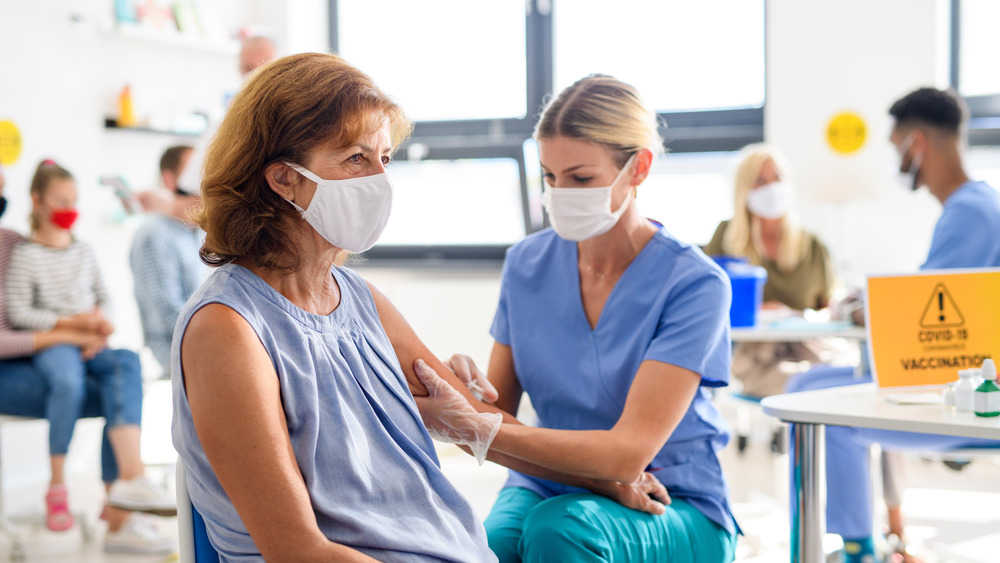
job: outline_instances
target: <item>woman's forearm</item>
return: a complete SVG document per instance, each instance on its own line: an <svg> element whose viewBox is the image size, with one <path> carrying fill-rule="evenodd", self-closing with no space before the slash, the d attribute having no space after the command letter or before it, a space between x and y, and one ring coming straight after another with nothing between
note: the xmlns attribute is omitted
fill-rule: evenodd
<svg viewBox="0 0 1000 563"><path fill-rule="evenodd" d="M630 482L644 471L650 460L646 459L641 448L632 446L621 434L613 430L608 431L596 430L584 431L537 428L504 423L492 443L490 452L508 456L554 472L580 479L591 479Z"/></svg>

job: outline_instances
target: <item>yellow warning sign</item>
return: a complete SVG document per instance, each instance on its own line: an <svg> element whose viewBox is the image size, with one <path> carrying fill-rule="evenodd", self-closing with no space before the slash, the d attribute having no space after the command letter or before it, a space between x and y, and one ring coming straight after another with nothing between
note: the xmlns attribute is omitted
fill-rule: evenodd
<svg viewBox="0 0 1000 563"><path fill-rule="evenodd" d="M0 120L0 165L11 165L15 163L20 156L22 147L22 140L19 130L13 122L8 120Z"/></svg>
<svg viewBox="0 0 1000 563"><path fill-rule="evenodd" d="M858 151L864 144L867 137L867 130L864 120L859 114L852 112L841 112L831 118L826 129L826 138L829 145L835 152L846 155Z"/></svg>
<svg viewBox="0 0 1000 563"><path fill-rule="evenodd" d="M921 326L928 328L953 327L964 325L964 318L944 284L938 284L934 289L928 302L921 320Z"/></svg>
<svg viewBox="0 0 1000 563"><path fill-rule="evenodd" d="M868 278L867 318L869 334L869 351L873 373L880 387L889 387L940 384L956 380L958 369L979 367L985 358L1000 356L1000 291L1000 268L956 271L931 271L905 276L873 276Z"/></svg>

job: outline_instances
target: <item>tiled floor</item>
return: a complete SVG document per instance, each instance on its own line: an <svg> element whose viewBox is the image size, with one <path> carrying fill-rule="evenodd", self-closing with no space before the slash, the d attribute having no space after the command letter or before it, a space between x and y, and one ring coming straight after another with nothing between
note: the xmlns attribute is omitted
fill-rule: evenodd
<svg viewBox="0 0 1000 563"><path fill-rule="evenodd" d="M997 458L977 460L960 473L946 468L938 461L926 461L916 456L906 457L907 488L904 504L910 523L909 532L929 562L980 563L1000 561L1000 465ZM769 421L754 413L750 443L744 454L738 454L733 444L724 451L723 460L730 481L734 509L746 535L739 542L738 561L757 563L788 562L787 457L770 453L768 446ZM87 563L110 562L158 563L177 559L163 556L143 557L105 554L101 548L104 526L98 523L96 536L91 543L83 543L79 529L59 534L36 530L27 532L28 562L52 563L75 562ZM469 456L450 446L441 446L441 459L446 472L467 496L481 517L485 517L505 477L505 469L489 463L479 468ZM70 484L74 507L87 507L94 522L101 503L102 492L95 474L75 473ZM44 483L7 492L13 505L41 507L36 502L44 493ZM173 486L169 466L150 468L151 476ZM165 532L176 535L176 519L164 518L158 523ZM9 541L0 537L0 561L8 556ZM144 442L146 449L166 448L169 444ZM732 405L725 405L723 411L729 419L736 417ZM152 422L147 433L154 434L165 429ZM153 458L168 457L168 452L154 451L149 454ZM162 410L155 416L160 421L169 420Z"/></svg>

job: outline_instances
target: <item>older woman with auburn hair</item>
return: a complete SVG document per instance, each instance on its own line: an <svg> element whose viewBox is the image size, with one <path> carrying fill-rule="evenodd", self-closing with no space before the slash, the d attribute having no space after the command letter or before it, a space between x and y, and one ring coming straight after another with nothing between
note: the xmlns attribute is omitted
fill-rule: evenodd
<svg viewBox="0 0 1000 563"><path fill-rule="evenodd" d="M206 154L201 222L206 234L201 258L218 268L189 301L178 321L171 358L174 389L173 442L185 465L192 502L205 517L210 540L224 561L493 561L483 529L468 503L442 474L432 442L421 421L394 349L429 355L388 301L351 271L340 266L348 252L363 252L375 242L389 214L393 186L385 172L391 154L412 127L400 108L359 71L333 54L302 54L281 59L259 70L238 94Z"/></svg>

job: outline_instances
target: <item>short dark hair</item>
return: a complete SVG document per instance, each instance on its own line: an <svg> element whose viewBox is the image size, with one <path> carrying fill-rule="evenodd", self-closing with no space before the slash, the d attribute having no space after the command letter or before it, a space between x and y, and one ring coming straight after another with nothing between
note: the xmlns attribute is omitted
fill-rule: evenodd
<svg viewBox="0 0 1000 563"><path fill-rule="evenodd" d="M967 116L967 107L964 101L953 91L924 87L912 92L895 102L890 108L889 113L895 120L897 126L908 126L921 125L930 126L952 134L958 133Z"/></svg>
<svg viewBox="0 0 1000 563"><path fill-rule="evenodd" d="M182 145L170 147L162 154L159 165L161 173L169 170L175 174L180 174L180 165L183 155L187 152L193 150L193 146Z"/></svg>

